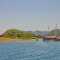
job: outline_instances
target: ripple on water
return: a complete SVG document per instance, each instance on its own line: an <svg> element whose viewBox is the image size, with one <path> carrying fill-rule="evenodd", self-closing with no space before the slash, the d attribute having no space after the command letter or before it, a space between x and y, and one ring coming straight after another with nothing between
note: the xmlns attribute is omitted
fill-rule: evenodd
<svg viewBox="0 0 60 60"><path fill-rule="evenodd" d="M24 42L0 42L0 60L60 60L60 42L50 42L36 41L26 42L28 41Z"/></svg>

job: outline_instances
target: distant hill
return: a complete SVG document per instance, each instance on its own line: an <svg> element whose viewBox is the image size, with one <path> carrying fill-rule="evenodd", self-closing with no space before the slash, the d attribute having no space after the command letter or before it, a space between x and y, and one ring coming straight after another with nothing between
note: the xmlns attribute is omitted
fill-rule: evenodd
<svg viewBox="0 0 60 60"><path fill-rule="evenodd" d="M60 29L56 29L56 30L53 30L47 33L46 35L49 36L54 36L55 35L55 31L57 32L57 36L59 36L60 34Z"/></svg>
<svg viewBox="0 0 60 60"><path fill-rule="evenodd" d="M32 34L44 36L45 35L49 32L45 31L27 31L28 33L32 33Z"/></svg>
<svg viewBox="0 0 60 60"><path fill-rule="evenodd" d="M35 37L40 37L42 36L38 36L32 33L30 33L16 29L10 29L8 30L4 33L3 32L2 37L6 37L13 38L20 38L25 39L23 38L28 39L29 37L29 39L33 37L37 38Z"/></svg>

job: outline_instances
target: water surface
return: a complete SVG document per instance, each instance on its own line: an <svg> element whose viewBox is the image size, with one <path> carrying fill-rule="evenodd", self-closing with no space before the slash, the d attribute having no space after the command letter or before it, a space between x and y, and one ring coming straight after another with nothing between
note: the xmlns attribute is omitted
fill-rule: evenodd
<svg viewBox="0 0 60 60"><path fill-rule="evenodd" d="M28 41L24 42L0 42L0 60L60 60L60 42L54 41L49 42L37 41Z"/></svg>

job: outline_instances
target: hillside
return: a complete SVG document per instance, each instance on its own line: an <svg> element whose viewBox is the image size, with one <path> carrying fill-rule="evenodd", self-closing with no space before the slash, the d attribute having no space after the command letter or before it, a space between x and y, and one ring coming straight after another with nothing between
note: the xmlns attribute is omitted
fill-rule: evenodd
<svg viewBox="0 0 60 60"><path fill-rule="evenodd" d="M54 36L55 35L55 31L57 32L57 36L59 36L60 34L60 29L56 29L56 30L53 30L47 33L46 35L49 36Z"/></svg>
<svg viewBox="0 0 60 60"><path fill-rule="evenodd" d="M11 30L7 30L4 34L3 32L2 37L4 37L15 38L28 39L32 39L33 37L36 38L38 37L39 38L42 36L38 36L34 34L23 31L16 29L9 29Z"/></svg>
<svg viewBox="0 0 60 60"><path fill-rule="evenodd" d="M32 33L32 34L44 36L45 35L49 32L45 31L27 31L28 33Z"/></svg>

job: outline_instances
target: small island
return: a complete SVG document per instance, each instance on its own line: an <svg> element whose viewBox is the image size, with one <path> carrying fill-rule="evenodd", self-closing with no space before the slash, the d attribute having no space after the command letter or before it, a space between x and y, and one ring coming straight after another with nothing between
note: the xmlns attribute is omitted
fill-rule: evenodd
<svg viewBox="0 0 60 60"><path fill-rule="evenodd" d="M1 35L0 36L0 41L5 42L16 42L23 41L27 41L28 39L28 41L37 39L38 38L42 38L42 36L33 34L31 33L25 32L27 31L23 31L16 29L10 29L6 31Z"/></svg>

